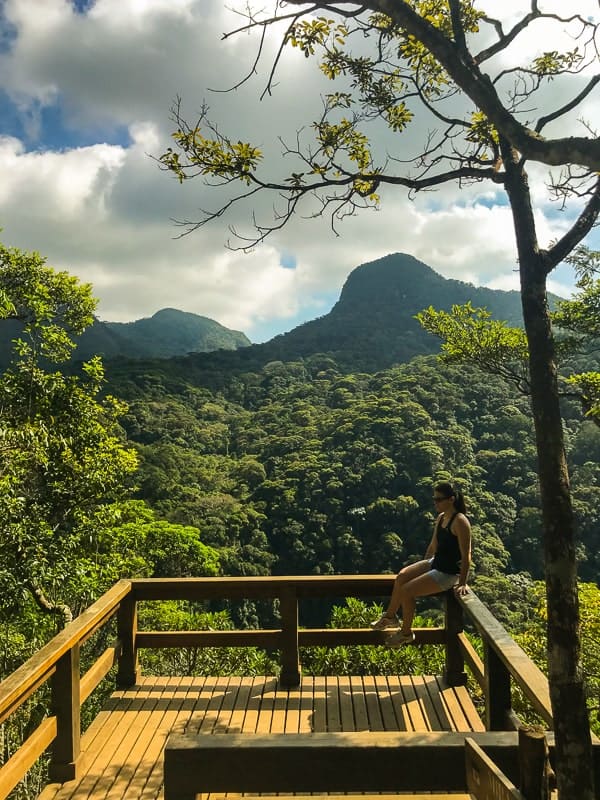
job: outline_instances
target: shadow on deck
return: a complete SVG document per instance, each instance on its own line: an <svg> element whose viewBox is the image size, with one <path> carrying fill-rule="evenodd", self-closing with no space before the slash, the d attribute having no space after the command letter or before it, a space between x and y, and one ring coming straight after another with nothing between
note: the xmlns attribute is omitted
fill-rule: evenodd
<svg viewBox="0 0 600 800"><path fill-rule="evenodd" d="M463 732L484 731L484 726L464 686L446 687L440 678L432 676L399 676L319 677L304 676L301 687L283 690L275 677L144 678L134 688L114 693L82 739L83 771L78 780L47 786L39 800L154 800L163 797L163 753L166 740L170 733L245 734L375 731L459 731Z"/></svg>

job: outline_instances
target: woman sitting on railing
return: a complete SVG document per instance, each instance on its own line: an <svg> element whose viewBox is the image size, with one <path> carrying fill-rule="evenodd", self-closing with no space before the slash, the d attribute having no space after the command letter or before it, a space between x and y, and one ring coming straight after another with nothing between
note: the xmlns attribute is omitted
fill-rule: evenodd
<svg viewBox="0 0 600 800"><path fill-rule="evenodd" d="M397 611L402 608L402 625L399 631L387 639L386 646L398 647L415 641L412 627L417 597L436 594L454 587L457 595L467 594L467 581L471 560L471 526L467 517L464 496L450 483L445 482L435 485L433 499L438 514L434 526L433 535L423 560L403 568L397 575L387 609L383 615L370 625L375 631L398 627Z"/></svg>

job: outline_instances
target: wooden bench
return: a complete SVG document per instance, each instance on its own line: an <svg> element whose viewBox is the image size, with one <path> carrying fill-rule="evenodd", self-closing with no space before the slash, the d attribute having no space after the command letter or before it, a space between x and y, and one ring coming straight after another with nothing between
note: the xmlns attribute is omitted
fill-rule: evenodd
<svg viewBox="0 0 600 800"><path fill-rule="evenodd" d="M247 735L243 734L208 735L172 734L167 740L164 756L164 800L195 800L197 794L237 792L251 793L274 792L318 793L371 792L466 792L467 784L464 750L466 734L456 732L398 733L392 732L338 732L330 733ZM468 733L470 738L498 768L515 780L518 773L518 738L515 732ZM471 759L477 765L482 764L478 749Z"/></svg>

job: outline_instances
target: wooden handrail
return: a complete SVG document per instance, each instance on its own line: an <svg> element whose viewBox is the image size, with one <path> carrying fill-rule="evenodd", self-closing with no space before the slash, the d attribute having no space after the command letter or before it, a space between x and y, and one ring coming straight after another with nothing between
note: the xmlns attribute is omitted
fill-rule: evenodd
<svg viewBox="0 0 600 800"><path fill-rule="evenodd" d="M272 576L185 578L170 579L164 578L132 579L132 595L137 600L183 600L276 598L285 590L294 589L298 598L313 598L337 596L387 596L390 592L395 575L376 575Z"/></svg>
<svg viewBox="0 0 600 800"><path fill-rule="evenodd" d="M459 633L458 638L459 644L464 658L472 672L474 678L482 690L485 685L484 663L471 643L464 633Z"/></svg>
<svg viewBox="0 0 600 800"><path fill-rule="evenodd" d="M120 602L131 591L131 581L121 580L72 622L0 684L0 722L4 721L15 710L42 684L55 672L56 664L65 653L92 633L105 621L110 611L115 612Z"/></svg>
<svg viewBox="0 0 600 800"><path fill-rule="evenodd" d="M534 709L549 727L553 728L553 720L549 689L548 679L521 647L512 639L503 627L476 595L471 592L458 600L473 622L484 642L522 690L531 703Z"/></svg>
<svg viewBox="0 0 600 800"><path fill-rule="evenodd" d="M82 705L102 680L117 663L121 652L121 644L118 640L107 648L85 674L81 676L80 683L80 705Z"/></svg>
<svg viewBox="0 0 600 800"><path fill-rule="evenodd" d="M25 741L12 757L0 768L0 800L4 800L25 774L56 737L57 727L56 717L52 716L46 718Z"/></svg>
<svg viewBox="0 0 600 800"><path fill-rule="evenodd" d="M42 721L17 751L0 769L0 800L7 796L44 751L52 743L52 756L50 764L50 774L53 779L64 781L75 777L79 755L81 705L106 674L114 662L117 645L103 655L81 679L79 669L80 645L108 621L131 591L131 582L122 579L0 684L0 723L12 714L39 688L51 678L53 715Z"/></svg>
<svg viewBox="0 0 600 800"><path fill-rule="evenodd" d="M201 630L169 631L139 631L135 639L138 649L210 647L256 647L268 649L280 649L282 645L282 631L278 629L269 630L263 629L239 630L205 631ZM319 646L334 647L339 646L384 644L385 634L366 629L350 629L311 628L298 630L299 646ZM443 645L445 641L445 628L420 628L414 630L416 644L434 644Z"/></svg>

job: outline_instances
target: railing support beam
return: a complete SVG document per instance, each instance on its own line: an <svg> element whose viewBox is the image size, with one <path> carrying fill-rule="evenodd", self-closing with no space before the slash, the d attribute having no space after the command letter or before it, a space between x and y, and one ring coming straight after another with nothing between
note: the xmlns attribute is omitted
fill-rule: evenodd
<svg viewBox="0 0 600 800"><path fill-rule="evenodd" d="M138 682L140 675L137 646L137 602L134 595L131 591L121 602L118 611L117 625L118 635L121 645L121 652L118 663L116 682L118 688L129 688Z"/></svg>
<svg viewBox="0 0 600 800"><path fill-rule="evenodd" d="M488 642L484 641L486 715L486 729L492 731L505 730L508 726L508 716L512 706L511 697L511 677L508 670L498 655Z"/></svg>
<svg viewBox="0 0 600 800"><path fill-rule="evenodd" d="M295 586L282 587L280 598L280 610L282 629L281 670L280 681L281 687L288 688L298 686L301 681L301 671L299 659L298 628L298 600Z"/></svg>
<svg viewBox="0 0 600 800"><path fill-rule="evenodd" d="M52 753L49 769L49 776L52 781L63 782L75 779L77 775L77 764L80 754L80 648L77 642L57 661L56 670L52 678L52 705L57 725L57 734L52 746Z"/></svg>
<svg viewBox="0 0 600 800"><path fill-rule="evenodd" d="M467 681L463 652L459 640L459 634L463 632L463 610L455 596L452 589L444 594L446 644L445 642L445 666L444 677L447 685L452 686L465 685Z"/></svg>
<svg viewBox="0 0 600 800"><path fill-rule="evenodd" d="M520 788L525 800L549 800L551 793L551 789L555 788L556 784L554 772L550 765L548 744L544 729L528 726L521 726L518 731L519 743L519 758Z"/></svg>

